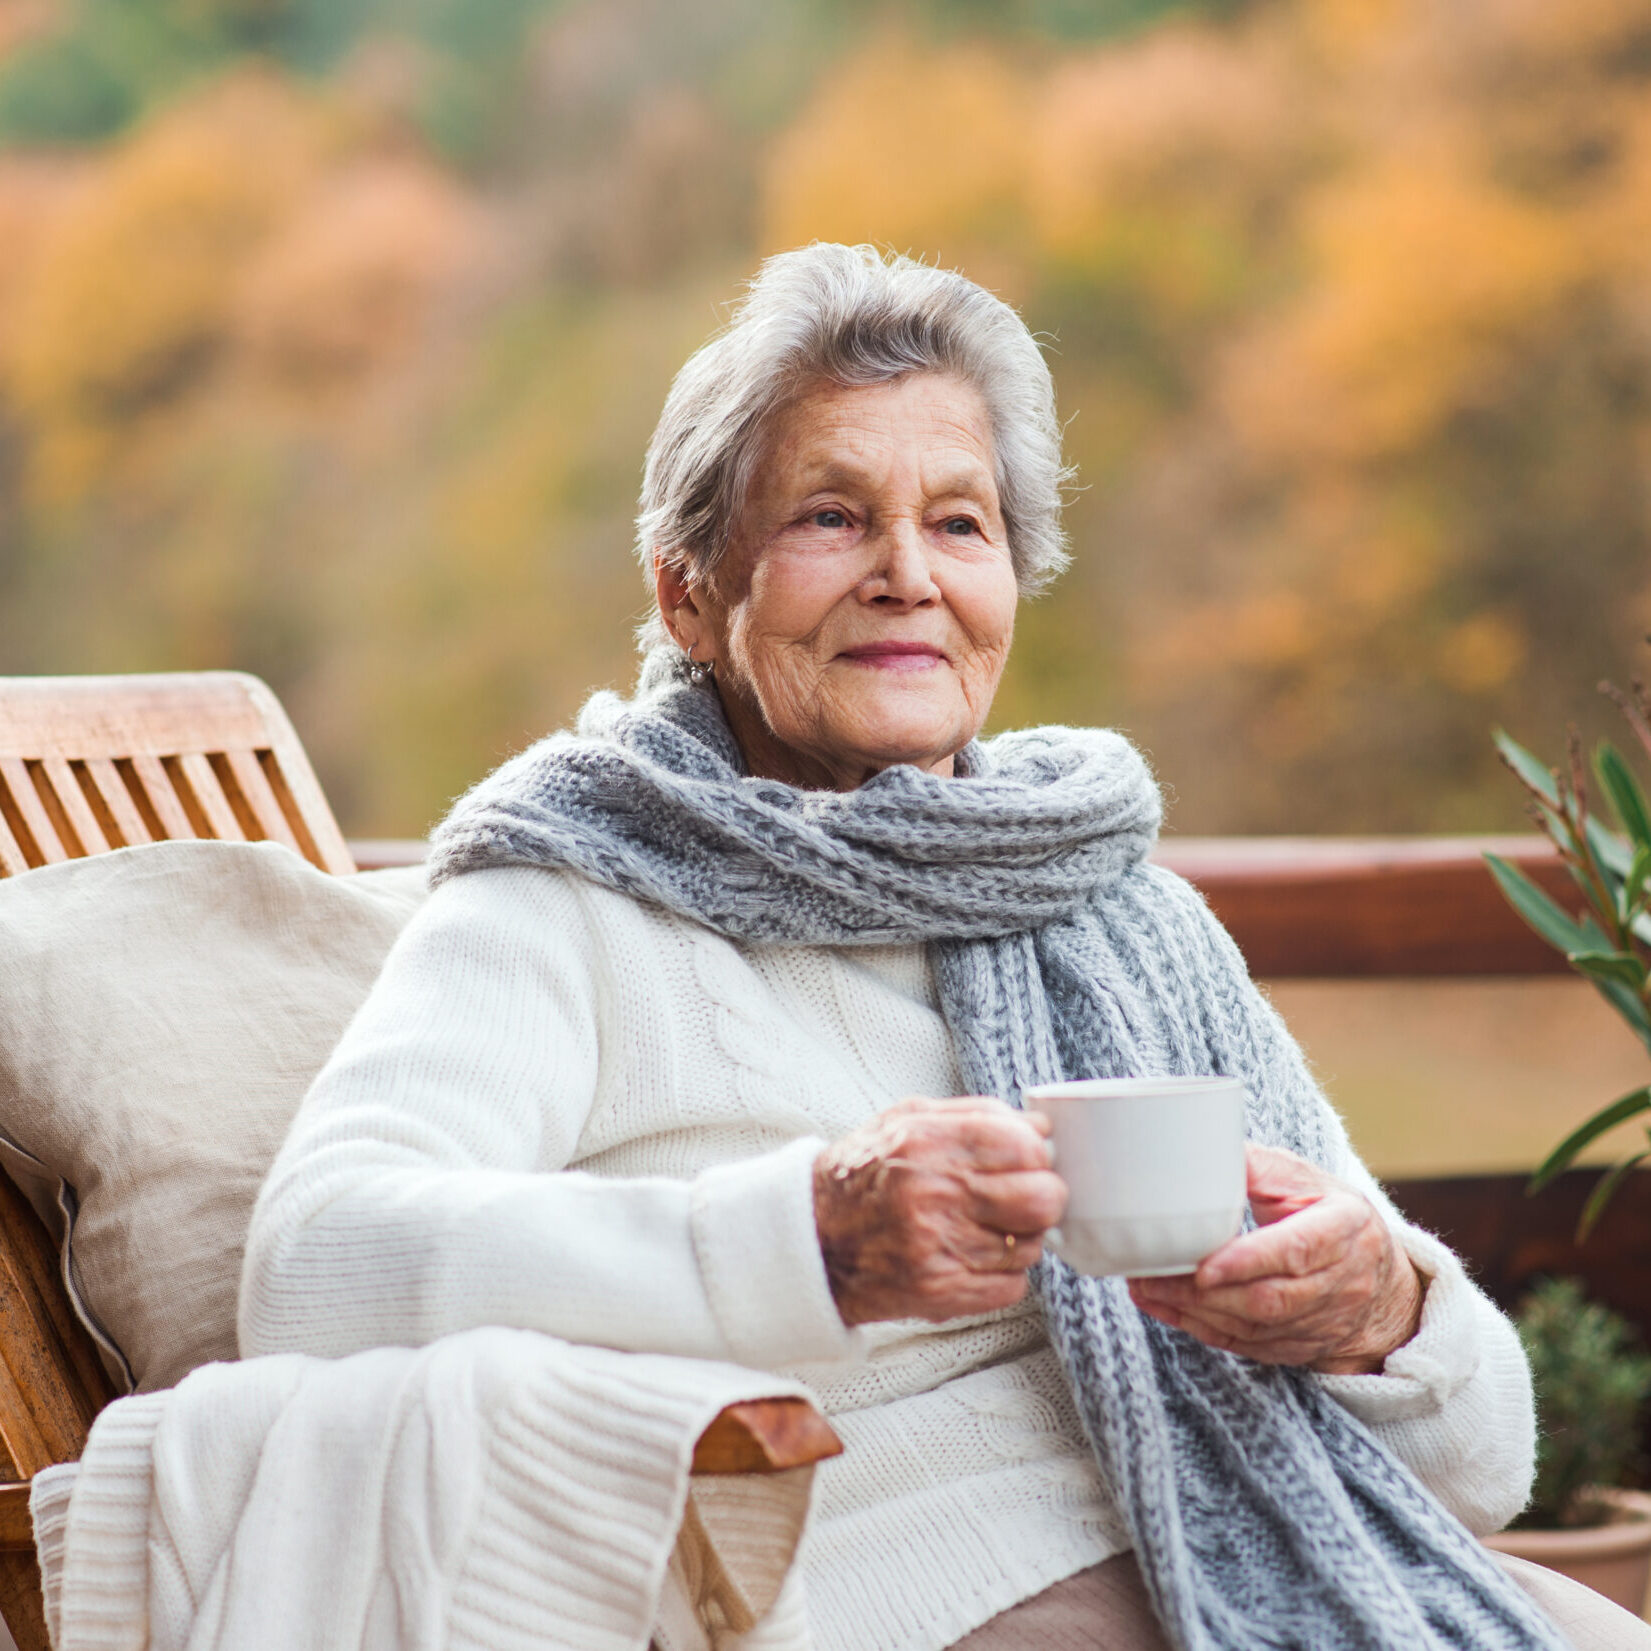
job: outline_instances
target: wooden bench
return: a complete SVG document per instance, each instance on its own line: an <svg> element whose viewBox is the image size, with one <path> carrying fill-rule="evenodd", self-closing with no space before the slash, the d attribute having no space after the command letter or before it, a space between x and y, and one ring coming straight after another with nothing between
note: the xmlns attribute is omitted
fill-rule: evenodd
<svg viewBox="0 0 1651 1651"><path fill-rule="evenodd" d="M258 679L235 672L126 677L0 678L0 877L94 853L170 839L281 842L330 874L357 869L291 724L272 692ZM0 1611L19 1651L49 1651L28 1503L30 1477L48 1465L78 1459L96 1414L117 1394L63 1287L57 1248L17 1186L0 1173ZM715 1418L695 1446L695 1473L780 1472L840 1453L841 1444L821 1414L804 1399L781 1399L730 1405Z"/></svg>

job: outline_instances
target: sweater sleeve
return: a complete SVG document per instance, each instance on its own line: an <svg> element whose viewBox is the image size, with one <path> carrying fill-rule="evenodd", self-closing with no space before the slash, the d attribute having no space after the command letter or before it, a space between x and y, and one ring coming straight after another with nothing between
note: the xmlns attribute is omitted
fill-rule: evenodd
<svg viewBox="0 0 1651 1651"><path fill-rule="evenodd" d="M1214 953L1206 978L1240 983L1235 1013L1247 1049L1245 1081L1283 1096L1290 1106L1312 1108L1326 1144L1323 1167L1366 1195L1389 1224L1426 1283L1420 1328L1412 1340L1389 1355L1380 1374L1315 1377L1477 1535L1500 1529L1526 1504L1534 1471L1536 1423L1529 1369L1513 1326L1468 1277L1459 1259L1438 1239L1406 1222L1354 1150L1344 1126L1312 1077L1303 1053L1266 997L1254 984L1235 944L1193 888L1156 866L1148 873L1161 894L1180 906L1196 932L1196 945Z"/></svg>
<svg viewBox="0 0 1651 1651"><path fill-rule="evenodd" d="M568 880L531 869L472 872L441 885L401 935L370 995L314 1084L260 1194L249 1229L238 1329L243 1356L291 1350L335 1358L374 1345L421 1345L451 1332L488 1324L541 1330L572 1342L737 1362L760 1367L850 1356L859 1344L835 1311L812 1220L812 1165L822 1141L807 1138L689 1179L603 1176L568 1168L594 1101L600 1057L596 997L602 952Z"/></svg>
<svg viewBox="0 0 1651 1651"><path fill-rule="evenodd" d="M1405 1222L1350 1148L1341 1176L1368 1196L1389 1223L1426 1285L1417 1335L1388 1356L1379 1375L1318 1375L1322 1388L1362 1421L1476 1536L1502 1529L1527 1501L1535 1465L1535 1413L1528 1365L1512 1324L1469 1279L1459 1259L1439 1239Z"/></svg>

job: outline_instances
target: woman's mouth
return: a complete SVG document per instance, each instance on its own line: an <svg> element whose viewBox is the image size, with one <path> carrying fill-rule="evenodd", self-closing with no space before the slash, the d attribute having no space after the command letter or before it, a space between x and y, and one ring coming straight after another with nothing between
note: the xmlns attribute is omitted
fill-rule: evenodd
<svg viewBox="0 0 1651 1651"><path fill-rule="evenodd" d="M913 672L931 669L945 662L946 656L942 650L932 645L915 642L879 641L843 650L838 657L858 665L895 672Z"/></svg>

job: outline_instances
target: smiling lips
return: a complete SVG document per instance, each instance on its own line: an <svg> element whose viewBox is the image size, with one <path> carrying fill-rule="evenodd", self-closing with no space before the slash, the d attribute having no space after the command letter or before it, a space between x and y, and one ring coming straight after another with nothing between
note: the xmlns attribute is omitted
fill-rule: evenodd
<svg viewBox="0 0 1651 1651"><path fill-rule="evenodd" d="M946 656L942 650L929 644L888 640L870 643L843 650L839 657L857 664L897 672L912 672L926 670L945 662Z"/></svg>

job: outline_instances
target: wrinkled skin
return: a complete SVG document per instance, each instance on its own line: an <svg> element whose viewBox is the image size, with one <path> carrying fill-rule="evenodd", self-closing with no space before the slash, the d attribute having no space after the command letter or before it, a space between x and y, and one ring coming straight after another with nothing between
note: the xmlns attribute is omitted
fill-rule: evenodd
<svg viewBox="0 0 1651 1651"><path fill-rule="evenodd" d="M713 579L691 580L660 557L654 574L660 613L674 640L699 663L712 665L728 720L753 773L819 789L852 790L881 769L900 762L949 776L954 755L983 726L1009 652L1019 594L996 488L991 429L983 400L973 387L945 375L922 374L872 387L819 386L796 399L771 428L738 526Z"/></svg>
<svg viewBox="0 0 1651 1651"><path fill-rule="evenodd" d="M1248 1193L1258 1227L1229 1241L1202 1262L1194 1275L1131 1281L1131 1296L1145 1312L1208 1343L1262 1362L1309 1366L1326 1374L1378 1373L1387 1354L1411 1339L1419 1326L1423 1283L1393 1233L1369 1200L1331 1175L1288 1152L1251 1145L1247 1154Z"/></svg>
<svg viewBox="0 0 1651 1651"><path fill-rule="evenodd" d="M695 662L709 664L731 728L753 774L812 788L848 791L897 762L949 777L955 755L984 725L1012 642L1017 586L997 490L991 425L979 391L948 374L920 373L883 385L849 389L827 383L809 387L773 420L740 521L713 577L698 577L656 553L654 591L670 636ZM937 1321L1013 1306L1066 1199L1065 1184L1049 1168L1043 1124L992 1099L906 1100L822 1152L814 1171L816 1222L833 1294L847 1325L907 1317ZM1142 1309L1208 1342L1255 1358L1332 1370L1371 1370L1415 1332L1422 1292L1416 1274L1378 1213L1358 1193L1287 1154L1251 1152L1251 1200L1262 1229L1224 1246L1190 1278L1136 1282L1131 1290Z"/></svg>
<svg viewBox="0 0 1651 1651"><path fill-rule="evenodd" d="M1050 1168L1047 1119L1017 1112L995 1097L906 1099L821 1152L814 1175L816 1221L829 1279L842 1317L850 1325L895 1318L941 1320L1013 1306L1027 1291L1025 1271L1041 1257L1043 1232L1057 1222L1066 1205L1066 1185Z"/></svg>

